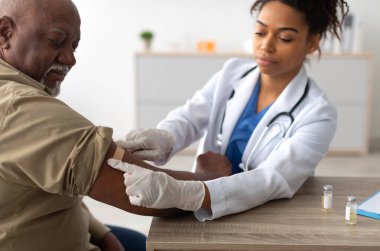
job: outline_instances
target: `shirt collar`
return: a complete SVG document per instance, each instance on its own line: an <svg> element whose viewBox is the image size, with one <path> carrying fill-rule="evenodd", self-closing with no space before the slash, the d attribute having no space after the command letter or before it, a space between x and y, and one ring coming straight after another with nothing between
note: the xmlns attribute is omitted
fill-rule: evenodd
<svg viewBox="0 0 380 251"><path fill-rule="evenodd" d="M0 76L0 80L8 80L18 82L22 82L20 83L45 91L47 94L46 87L46 86L35 80L30 77L14 67L2 59L0 57L0 70L1 68Z"/></svg>

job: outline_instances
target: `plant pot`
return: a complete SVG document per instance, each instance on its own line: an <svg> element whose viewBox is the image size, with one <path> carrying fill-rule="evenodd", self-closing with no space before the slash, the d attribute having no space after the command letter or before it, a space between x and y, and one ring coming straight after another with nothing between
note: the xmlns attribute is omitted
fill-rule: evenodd
<svg viewBox="0 0 380 251"><path fill-rule="evenodd" d="M151 40L144 40L144 45L145 51L150 51L151 49Z"/></svg>

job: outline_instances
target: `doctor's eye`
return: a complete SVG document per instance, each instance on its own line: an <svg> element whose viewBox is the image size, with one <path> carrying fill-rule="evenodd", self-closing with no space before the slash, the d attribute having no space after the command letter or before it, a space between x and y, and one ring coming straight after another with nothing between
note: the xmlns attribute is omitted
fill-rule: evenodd
<svg viewBox="0 0 380 251"><path fill-rule="evenodd" d="M266 34L263 32L258 31L254 33L254 35L260 37L262 37Z"/></svg>
<svg viewBox="0 0 380 251"><path fill-rule="evenodd" d="M280 40L285 43L289 43L293 41L294 40L290 38L280 37L279 38Z"/></svg>

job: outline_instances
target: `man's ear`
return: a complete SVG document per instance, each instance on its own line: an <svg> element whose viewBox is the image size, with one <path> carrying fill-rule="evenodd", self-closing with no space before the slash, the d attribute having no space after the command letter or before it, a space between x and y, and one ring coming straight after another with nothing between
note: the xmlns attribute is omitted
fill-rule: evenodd
<svg viewBox="0 0 380 251"><path fill-rule="evenodd" d="M10 44L10 39L11 39L14 28L14 24L13 20L9 17L5 16L1 17L0 18L0 48L5 49L9 48Z"/></svg>

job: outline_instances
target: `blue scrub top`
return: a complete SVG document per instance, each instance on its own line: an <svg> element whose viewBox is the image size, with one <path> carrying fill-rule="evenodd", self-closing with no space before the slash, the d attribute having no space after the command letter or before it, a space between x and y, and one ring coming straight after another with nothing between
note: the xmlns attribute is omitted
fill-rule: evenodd
<svg viewBox="0 0 380 251"><path fill-rule="evenodd" d="M228 158L232 165L232 174L239 173L243 171L238 165L242 162L242 156L250 138L252 134L256 127L271 105L269 105L261 111L257 113L258 96L261 84L261 80L259 79L248 102L237 123L231 135L229 143L226 150L225 156Z"/></svg>

